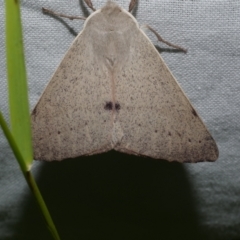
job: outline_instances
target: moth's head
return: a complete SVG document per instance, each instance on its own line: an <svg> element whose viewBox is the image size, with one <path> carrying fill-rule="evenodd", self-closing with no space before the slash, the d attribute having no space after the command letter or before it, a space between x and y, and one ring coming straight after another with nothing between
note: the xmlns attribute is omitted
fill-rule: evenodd
<svg viewBox="0 0 240 240"><path fill-rule="evenodd" d="M122 8L114 2L110 1L108 1L105 6L93 13L86 22L87 25L95 28L95 29L107 31L125 31L123 30L128 29L132 26L137 24L137 22L133 16L129 12Z"/></svg>

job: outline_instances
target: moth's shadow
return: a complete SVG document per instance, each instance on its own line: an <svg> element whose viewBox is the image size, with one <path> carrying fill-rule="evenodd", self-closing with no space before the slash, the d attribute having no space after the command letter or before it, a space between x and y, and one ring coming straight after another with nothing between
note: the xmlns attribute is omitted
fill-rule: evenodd
<svg viewBox="0 0 240 240"><path fill-rule="evenodd" d="M173 53L184 53L185 55L185 52L183 50L179 49L169 48L171 47L167 48L164 48L157 45L154 45L157 50L160 54L164 52Z"/></svg>
<svg viewBox="0 0 240 240"><path fill-rule="evenodd" d="M141 240L152 239L183 239L187 240L198 239L206 239L199 228L199 217L196 212L195 200L183 165L164 161L132 156L112 151L104 154L58 162L44 163L39 175L38 184L62 239L82 239L97 240L101 239L108 240L136 239ZM23 214L19 223L13 227L15 234L12 239L51 239L34 199L29 192L28 200L23 208Z"/></svg>

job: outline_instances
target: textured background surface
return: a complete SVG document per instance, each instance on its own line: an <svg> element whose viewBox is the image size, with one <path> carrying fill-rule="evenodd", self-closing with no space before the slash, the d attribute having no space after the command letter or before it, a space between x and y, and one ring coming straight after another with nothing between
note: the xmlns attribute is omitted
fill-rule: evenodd
<svg viewBox="0 0 240 240"><path fill-rule="evenodd" d="M240 86L240 1L234 0L210 1L206 0L192 1L153 1L141 0L133 13L141 24L150 24L165 39L189 49L187 54L176 52L160 43L162 56L213 135L219 147L220 155L219 160L214 163L182 164L171 163L126 155L113 152L96 156L51 163L34 162L33 171L62 239L224 239L240 239L240 156L239 152L240 108L239 98ZM81 29L83 22L57 19L41 13L41 6L70 15L87 15L87 10L82 3L76 0L60 1L24 1L22 3L22 20L24 28L25 46L31 108L35 105L44 88L76 35ZM10 149L0 130L0 239L51 239L37 206L26 184ZM4 30L0 34L0 109L8 119L5 65L4 38ZM0 29L4 29L4 8L2 0L0 6ZM118 0L122 7L128 8L128 0ZM95 7L99 8L106 1L93 1ZM156 45L157 39L149 32L150 37Z"/></svg>

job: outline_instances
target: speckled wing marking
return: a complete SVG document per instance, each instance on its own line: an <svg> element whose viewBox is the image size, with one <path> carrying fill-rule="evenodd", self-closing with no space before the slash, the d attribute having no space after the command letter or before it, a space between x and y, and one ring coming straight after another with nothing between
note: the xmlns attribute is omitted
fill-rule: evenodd
<svg viewBox="0 0 240 240"><path fill-rule="evenodd" d="M159 159L165 159L169 161L189 162L210 161L215 161L218 156L218 150L216 144L200 118L183 92L159 54L153 45L147 37L138 27L132 29L131 40L131 54L122 69L117 73L116 82L116 97L121 106L121 110L116 121L121 126L123 133L123 137L119 140L119 144L115 146L116 150L128 153L147 156Z"/></svg>
<svg viewBox="0 0 240 240"><path fill-rule="evenodd" d="M58 160L108 151L112 148L111 143L112 112L108 111L103 111L105 102L111 98L111 87L108 73L93 53L93 48L91 32L86 28L78 36L71 46L51 80L33 111L31 116L34 153L34 158L40 160Z"/></svg>

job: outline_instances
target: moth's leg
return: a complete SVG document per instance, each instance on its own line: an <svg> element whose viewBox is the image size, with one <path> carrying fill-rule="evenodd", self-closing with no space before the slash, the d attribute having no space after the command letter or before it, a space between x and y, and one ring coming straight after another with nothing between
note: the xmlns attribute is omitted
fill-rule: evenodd
<svg viewBox="0 0 240 240"><path fill-rule="evenodd" d="M84 0L88 7L94 11L96 11L96 9L94 8L92 3L91 0Z"/></svg>
<svg viewBox="0 0 240 240"><path fill-rule="evenodd" d="M129 12L131 12L135 6L137 2L137 0L131 0L130 4L129 5Z"/></svg>
<svg viewBox="0 0 240 240"><path fill-rule="evenodd" d="M147 25L144 26L148 28L148 29L154 33L158 40L159 41L163 42L163 43L167 44L167 45L180 50L186 53L187 51L188 50L184 48L177 45L171 43L163 39L154 29Z"/></svg>
<svg viewBox="0 0 240 240"><path fill-rule="evenodd" d="M54 11L44 8L42 8L42 12L46 14L48 14L60 17L67 18L71 20L76 19L86 20L86 19L85 17L75 16L70 16L63 14L54 12Z"/></svg>

